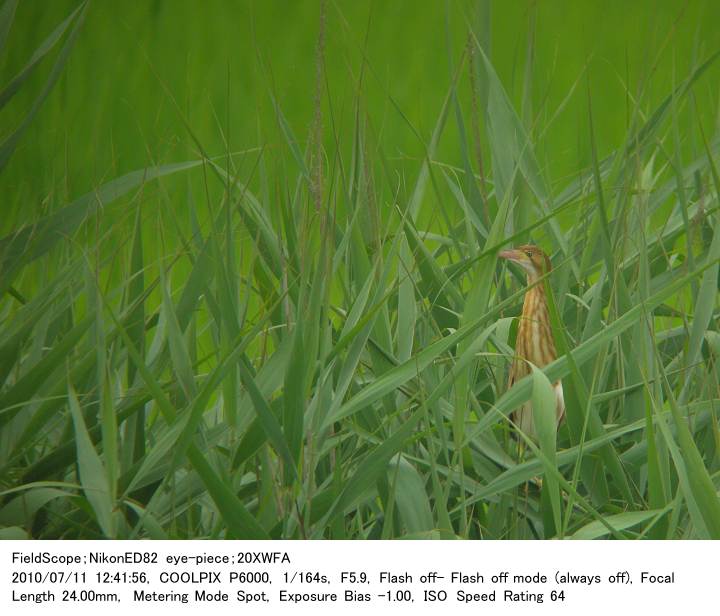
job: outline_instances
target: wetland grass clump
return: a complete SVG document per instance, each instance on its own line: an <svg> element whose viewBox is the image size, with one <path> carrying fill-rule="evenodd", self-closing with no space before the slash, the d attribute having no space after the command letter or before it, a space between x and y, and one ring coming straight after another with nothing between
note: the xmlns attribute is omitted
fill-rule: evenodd
<svg viewBox="0 0 720 616"><path fill-rule="evenodd" d="M312 102L305 141L297 133L268 70L274 137L260 131L243 153L209 149L184 108L165 90L165 111L179 117L198 155L107 177L84 195L22 216L18 197L0 242L0 536L48 538L720 538L718 265L720 261L718 138L716 127L704 123L694 96L718 55L705 55L656 102L642 87L628 93L626 135L608 152L598 153L594 86L583 74L556 109L529 89L518 108L488 54L489 33L465 27L462 50L448 45L450 82L427 141L399 104L364 43L357 43L334 3L323 5L306 95ZM505 247L533 242L552 259L549 311L558 359L506 388L525 282L523 272L496 259ZM583 113L583 163L572 177L549 177L544 141L569 100ZM509 413L529 400L540 417L556 417L551 383L563 380L567 420L519 455ZM384 122L400 123L421 141L422 159L397 158L383 131ZM324 65L339 33L355 59L340 88ZM61 72L85 5L58 32L57 71ZM383 117L375 116L364 92L372 86L384 91ZM4 142L0 161L7 162L22 135Z"/></svg>

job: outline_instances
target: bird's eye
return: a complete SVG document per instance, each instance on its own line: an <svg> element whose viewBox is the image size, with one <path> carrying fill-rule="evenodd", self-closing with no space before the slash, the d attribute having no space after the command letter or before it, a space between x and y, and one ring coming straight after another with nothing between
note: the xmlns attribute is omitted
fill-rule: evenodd
<svg viewBox="0 0 720 616"><path fill-rule="evenodd" d="M526 254L528 258L532 259L533 257L533 253L530 251L526 251L525 255Z"/></svg>

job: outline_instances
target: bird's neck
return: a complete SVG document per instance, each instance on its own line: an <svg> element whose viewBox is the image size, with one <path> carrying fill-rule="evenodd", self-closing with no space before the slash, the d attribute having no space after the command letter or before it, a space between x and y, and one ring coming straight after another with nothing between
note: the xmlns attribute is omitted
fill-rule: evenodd
<svg viewBox="0 0 720 616"><path fill-rule="evenodd" d="M532 275L528 274L528 283L529 287L525 295L523 305L523 317L529 317L533 316L538 317L538 312L545 314L548 312L547 301L544 285L541 283L537 283L538 279L537 275Z"/></svg>
<svg viewBox="0 0 720 616"><path fill-rule="evenodd" d="M526 268L527 282L528 286L535 284L540 278L540 276L534 268ZM542 287L542 285L537 285L537 287Z"/></svg>

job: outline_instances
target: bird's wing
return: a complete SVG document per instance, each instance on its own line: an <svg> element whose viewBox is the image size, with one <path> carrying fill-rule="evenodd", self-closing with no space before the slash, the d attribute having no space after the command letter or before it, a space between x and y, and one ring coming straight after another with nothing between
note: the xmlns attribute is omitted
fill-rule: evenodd
<svg viewBox="0 0 720 616"><path fill-rule="evenodd" d="M530 373L531 369L528 364L528 362L521 358L516 356L513 361L509 375L507 388L509 389L518 381Z"/></svg>

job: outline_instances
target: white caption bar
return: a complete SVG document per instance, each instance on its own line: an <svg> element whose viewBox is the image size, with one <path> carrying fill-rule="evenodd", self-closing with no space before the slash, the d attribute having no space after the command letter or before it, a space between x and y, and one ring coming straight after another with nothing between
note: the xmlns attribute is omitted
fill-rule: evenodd
<svg viewBox="0 0 720 616"><path fill-rule="evenodd" d="M716 603L715 568L707 565L706 555L716 552L716 544L699 541L645 542L499 541L364 541L267 541L8 541L0 543L0 611L12 615L59 614L127 615L191 613L203 608L212 609L213 616L228 614L332 614L341 613L406 614L438 614L438 610L451 609L453 614L542 614L603 614L621 607L622 613L674 614L686 608L691 598L694 605Z"/></svg>

